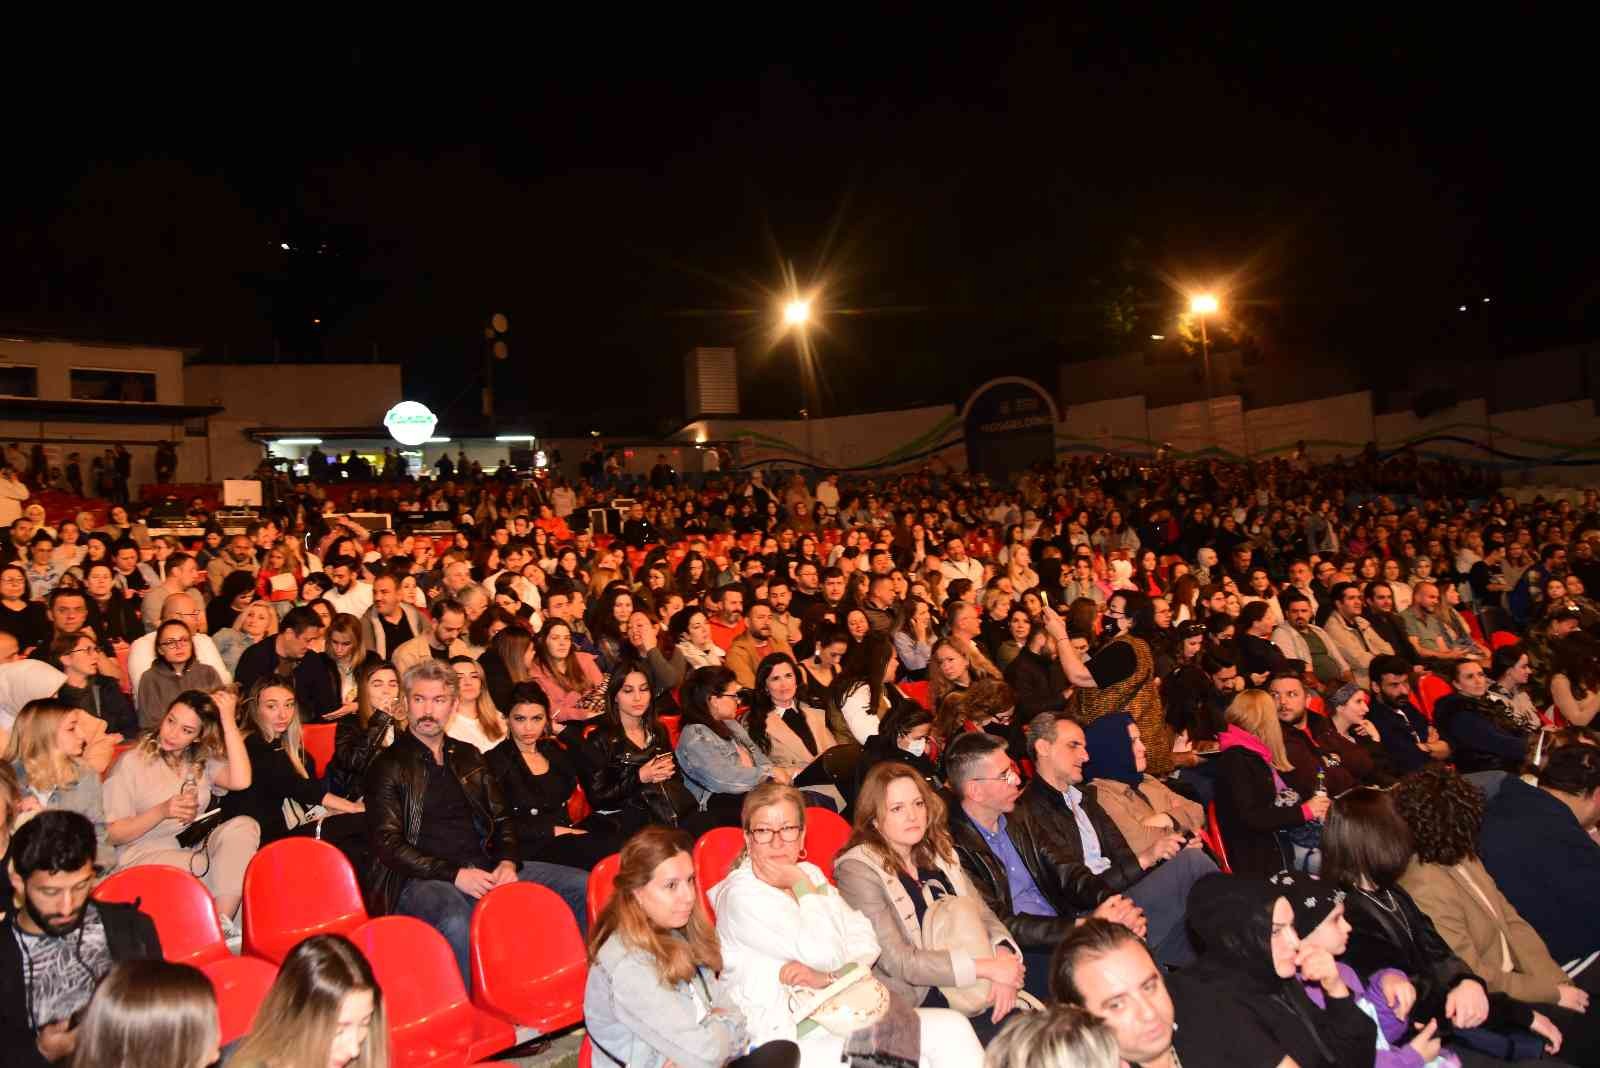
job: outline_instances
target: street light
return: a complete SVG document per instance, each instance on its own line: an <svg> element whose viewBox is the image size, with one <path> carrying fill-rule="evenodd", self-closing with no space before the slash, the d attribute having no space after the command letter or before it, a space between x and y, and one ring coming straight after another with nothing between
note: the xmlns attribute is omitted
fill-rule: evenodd
<svg viewBox="0 0 1600 1068"><path fill-rule="evenodd" d="M816 409L815 370L813 355L810 348L809 333L812 311L810 300L796 294L785 302L781 310L784 327L795 334L797 353L799 360L805 406L800 413L806 424L806 449L808 461L814 453L814 431L812 423L812 416Z"/></svg>
<svg viewBox="0 0 1600 1068"><path fill-rule="evenodd" d="M1192 296L1190 304L1191 313L1198 319L1202 346L1206 404L1206 419L1207 433L1214 449L1218 444L1215 431L1212 407L1212 398L1211 375L1209 361L1209 345L1206 321L1207 316L1215 314L1219 311L1219 301L1212 293L1203 293Z"/></svg>
<svg viewBox="0 0 1600 1068"><path fill-rule="evenodd" d="M783 309L783 316L785 324L792 327L803 327L810 321L811 309L809 301L797 298L786 303Z"/></svg>

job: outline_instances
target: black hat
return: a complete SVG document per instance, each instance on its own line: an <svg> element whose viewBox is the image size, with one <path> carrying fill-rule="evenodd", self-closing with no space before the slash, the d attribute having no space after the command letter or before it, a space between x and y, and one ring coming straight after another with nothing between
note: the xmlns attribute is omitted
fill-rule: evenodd
<svg viewBox="0 0 1600 1068"><path fill-rule="evenodd" d="M1301 872L1283 871L1269 877L1269 881L1293 907L1295 932L1302 938L1308 937L1333 910L1345 900L1345 891L1336 885Z"/></svg>
<svg viewBox="0 0 1600 1068"><path fill-rule="evenodd" d="M1189 619L1178 624L1175 631L1181 641L1196 636L1204 636L1207 632L1207 625L1197 620Z"/></svg>

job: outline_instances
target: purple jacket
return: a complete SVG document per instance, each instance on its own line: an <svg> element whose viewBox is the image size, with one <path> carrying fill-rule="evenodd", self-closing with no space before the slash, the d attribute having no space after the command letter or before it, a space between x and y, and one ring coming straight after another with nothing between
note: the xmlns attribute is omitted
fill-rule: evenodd
<svg viewBox="0 0 1600 1068"><path fill-rule="evenodd" d="M1386 1001L1382 989L1383 978L1392 974L1405 978L1404 973L1394 969L1379 969L1364 985L1356 972L1346 964L1337 963L1339 973L1354 996L1364 999L1375 1011L1379 1030L1390 1049L1376 1051L1374 1068L1425 1068L1420 1054L1407 1045L1415 1034L1408 1021L1398 1018ZM1319 1008L1325 1008L1325 996L1320 984L1303 983L1306 993ZM1435 1064L1460 1064L1451 1052L1441 1051Z"/></svg>

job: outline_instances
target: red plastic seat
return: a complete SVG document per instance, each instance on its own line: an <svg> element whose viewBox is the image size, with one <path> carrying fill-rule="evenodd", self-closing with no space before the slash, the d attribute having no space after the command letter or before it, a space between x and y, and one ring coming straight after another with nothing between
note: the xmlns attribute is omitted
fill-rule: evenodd
<svg viewBox="0 0 1600 1068"><path fill-rule="evenodd" d="M1490 639L1491 649L1498 649L1502 647L1518 643L1520 639L1516 634L1502 630L1493 632Z"/></svg>
<svg viewBox="0 0 1600 1068"><path fill-rule="evenodd" d="M1433 718L1435 704L1441 697L1448 696L1453 690L1451 684L1437 675L1425 674L1418 680L1418 705L1431 722Z"/></svg>
<svg viewBox="0 0 1600 1068"><path fill-rule="evenodd" d="M390 1043L390 1062L400 1068L440 1065L469 1065L515 1045L515 1028L469 1002L452 950L441 934L421 921L407 916L387 916L365 922L350 937L367 958L384 993Z"/></svg>
<svg viewBox="0 0 1600 1068"><path fill-rule="evenodd" d="M558 895L544 886L520 882L497 887L478 901L471 920L472 1000L479 1007L516 1025L533 1028L546 1035L581 1023L587 971L585 943L572 916Z"/></svg>
<svg viewBox="0 0 1600 1068"><path fill-rule="evenodd" d="M833 862L853 833L851 825L836 813L820 808L808 808L806 814L806 829L804 839L806 860L820 868L829 881L833 882Z"/></svg>
<svg viewBox="0 0 1600 1068"><path fill-rule="evenodd" d="M231 956L224 939L214 899L205 885L187 871L162 865L136 865L112 875L95 888L92 896L99 901L134 904L154 922L162 947L164 958L171 962L199 966Z"/></svg>
<svg viewBox="0 0 1600 1068"><path fill-rule="evenodd" d="M577 1064L578 1068L592 1068L592 1059L593 1053L592 1042L586 1033L579 1049Z"/></svg>
<svg viewBox="0 0 1600 1068"><path fill-rule="evenodd" d="M925 710L931 710L931 703L930 686L927 680L907 681L896 684L901 693L909 699L914 701Z"/></svg>
<svg viewBox="0 0 1600 1068"><path fill-rule="evenodd" d="M659 717L659 721L667 733L671 747L675 749L678 743L681 732L681 715L663 715Z"/></svg>
<svg viewBox="0 0 1600 1068"><path fill-rule="evenodd" d="M1204 841L1211 850L1218 864L1219 870L1225 874L1232 874L1217 819L1216 803L1212 801L1206 807L1206 824L1201 833Z"/></svg>
<svg viewBox="0 0 1600 1068"><path fill-rule="evenodd" d="M299 942L312 935L328 933L348 934L368 919L355 873L344 853L326 842L293 836L265 846L249 862L243 884L242 929L244 953L279 964ZM305 893L307 887L315 887L315 893Z"/></svg>
<svg viewBox="0 0 1600 1068"><path fill-rule="evenodd" d="M574 791L567 804L570 825L576 826L589 816L592 811L581 785L575 785Z"/></svg>
<svg viewBox="0 0 1600 1068"><path fill-rule="evenodd" d="M590 872L586 888L588 925L592 928L611 896L614 884L620 865L620 854L612 854L599 862Z"/></svg>
<svg viewBox="0 0 1600 1068"><path fill-rule="evenodd" d="M704 833L695 843L692 854L698 894L708 916L714 920L714 913L709 900L709 891L724 879L733 866L735 860L744 847L744 832L738 828L719 827Z"/></svg>
<svg viewBox="0 0 1600 1068"><path fill-rule="evenodd" d="M1326 704L1324 700L1320 695L1313 694L1308 696L1306 702L1308 710L1318 715L1327 716Z"/></svg>
<svg viewBox="0 0 1600 1068"><path fill-rule="evenodd" d="M250 1032L259 1008L277 975L276 966L254 957L228 957L204 965L202 969L213 986L217 1001L219 1021L219 1044L225 1046L238 1040Z"/></svg>
<svg viewBox="0 0 1600 1068"><path fill-rule="evenodd" d="M325 776L334 755L336 724L326 723L324 724L308 724L302 727L302 738L305 751L315 766L317 776Z"/></svg>

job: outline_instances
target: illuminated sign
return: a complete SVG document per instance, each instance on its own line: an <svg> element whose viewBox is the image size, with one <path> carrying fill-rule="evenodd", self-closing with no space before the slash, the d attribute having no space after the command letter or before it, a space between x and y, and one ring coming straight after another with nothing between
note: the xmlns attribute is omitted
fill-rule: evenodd
<svg viewBox="0 0 1600 1068"><path fill-rule="evenodd" d="M424 405L414 401L403 401L390 408L382 422L395 440L403 445L414 446L423 444L433 437L438 418Z"/></svg>

